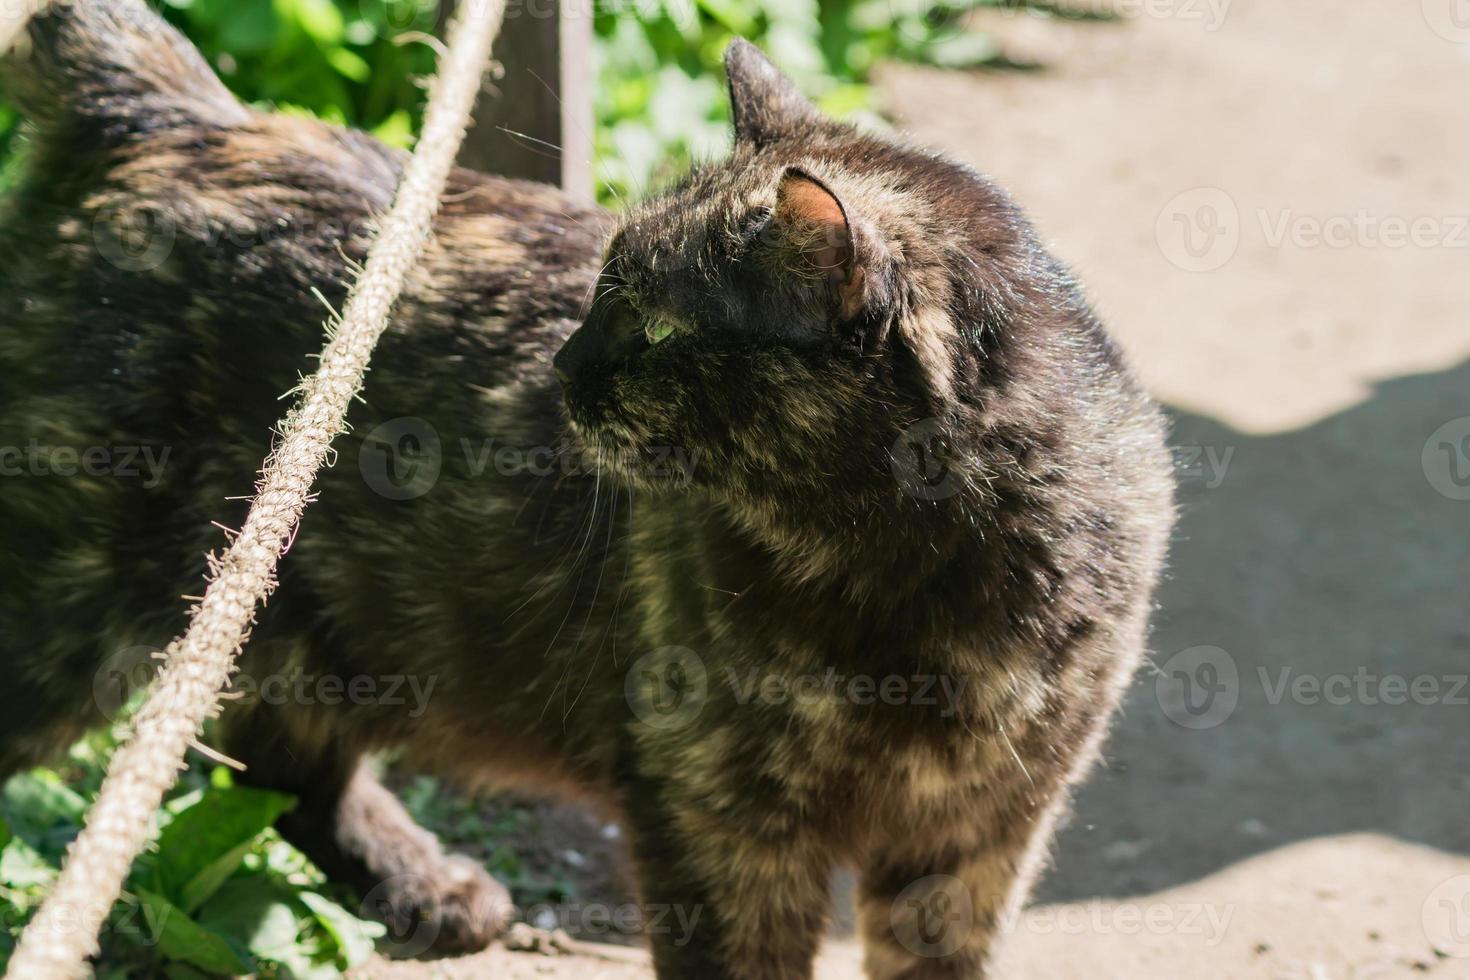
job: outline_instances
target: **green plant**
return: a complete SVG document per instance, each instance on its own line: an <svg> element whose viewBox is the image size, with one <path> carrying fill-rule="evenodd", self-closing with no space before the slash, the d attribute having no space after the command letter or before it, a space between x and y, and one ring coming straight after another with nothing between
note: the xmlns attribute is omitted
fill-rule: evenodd
<svg viewBox="0 0 1470 980"><path fill-rule="evenodd" d="M721 57L731 38L742 35L760 45L829 114L874 126L884 126L868 78L877 64L888 57L967 69L1001 61L1001 52L988 36L963 30L964 15L979 6L1037 6L1029 0L958 0L946 3L929 0L639 0L631 4L600 5L595 24L600 62L595 97L597 178L603 199L637 196L686 169L690 160L721 154L729 142L728 106L721 82Z"/></svg>
<svg viewBox="0 0 1470 980"><path fill-rule="evenodd" d="M720 78L720 57L731 36L741 35L756 41L832 114L882 125L867 78L875 65L884 58L916 60L949 67L968 67L1001 62L1000 52L988 37L959 29L965 13L979 6L1050 7L1036 0L612 0L594 4L596 39L596 167L600 197L609 202L639 194L685 170L690 159L716 155L728 144L728 112ZM314 116L369 131L395 146L410 146L418 127L423 95L418 81L434 69L434 56L425 39L439 20L439 0L163 0L162 13L193 40L233 92L254 105ZM0 104L0 188L5 185L17 133L15 113Z"/></svg>
<svg viewBox="0 0 1470 980"><path fill-rule="evenodd" d="M227 768L204 775L192 768L158 817L160 830L156 845L137 861L103 931L102 980L163 976L175 980L194 980L205 976L253 974L262 977L329 978L368 959L385 927L360 920L333 899L320 872L269 828L296 802L289 796L232 785ZM58 874L60 862L101 782L104 762L115 746L110 734L87 738L71 751L67 765L58 770L37 770L13 777L0 794L0 970L8 959L21 930Z"/></svg>
<svg viewBox="0 0 1470 980"><path fill-rule="evenodd" d="M395 145L408 146L416 129L423 95L417 81L435 69L434 53L423 41L402 40L434 31L437 7L433 0L168 0L162 12L197 45L230 88L248 102L362 128Z"/></svg>

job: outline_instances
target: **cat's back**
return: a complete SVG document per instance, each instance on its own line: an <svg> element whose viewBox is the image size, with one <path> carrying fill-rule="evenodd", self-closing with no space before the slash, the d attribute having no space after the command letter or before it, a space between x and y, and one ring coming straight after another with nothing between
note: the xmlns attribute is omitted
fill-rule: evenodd
<svg viewBox="0 0 1470 980"><path fill-rule="evenodd" d="M0 253L7 261L0 356L10 370L26 378L49 349L68 355L43 373L50 391L72 380L96 385L100 375L154 385L169 361L211 357L273 360L276 369L234 376L237 382L260 381L279 396L278 381L303 367L302 356L320 346L322 322L343 303L393 195L406 156L363 134L283 115L251 115L242 126L197 125L163 130L81 160L53 161L47 145L37 148L29 173L0 216ZM496 333L533 332L546 320L575 318L601 244L602 216L545 186L459 171L454 176L425 261L409 285L394 325L400 335L441 323L465 344L496 344Z"/></svg>
<svg viewBox="0 0 1470 980"><path fill-rule="evenodd" d="M365 135L311 120L249 111L233 100L183 40L141 7L97 2L38 17L26 60L0 64L6 87L34 128L25 171L0 205L0 429L0 525L10 530L0 567L0 632L25 636L29 619L76 622L79 636L56 638L56 661L89 651L101 626L118 627L110 645L178 628L148 617L178 616L177 596L192 589L220 535L213 522L236 526L288 394L312 365L330 315L342 308L408 157ZM350 422L367 433L383 418L435 409L449 432L484 433L495 419L453 417L488 411L499 391L512 410L535 420L537 444L554 440L556 391L546 364L574 321L597 266L605 218L550 187L457 171L451 179L426 255L410 279ZM146 34L147 64L130 64L107 45L131 32ZM364 497L373 491L360 477L345 490Z"/></svg>
<svg viewBox="0 0 1470 980"><path fill-rule="evenodd" d="M294 384L308 354L320 347L322 321L341 304L375 234L375 220L389 209L407 155L366 135L310 119L251 111L232 96L189 42L143 5L118 0L51 7L31 20L26 40L0 58L0 80L30 126L28 161L18 185L0 204L0 252L9 273L0 288L0 364L21 383L7 386L13 398L73 388L112 398L116 416L147 415L161 388L197 394L185 404L168 403L174 416L214 409L204 383L221 392L223 407L269 403ZM454 174L424 265L411 281L394 325L400 333L416 330L415 320L452 322L471 350L480 335L531 328L549 319L575 316L578 297L548 301L568 279L587 281L600 247L601 217L551 188L460 172Z"/></svg>

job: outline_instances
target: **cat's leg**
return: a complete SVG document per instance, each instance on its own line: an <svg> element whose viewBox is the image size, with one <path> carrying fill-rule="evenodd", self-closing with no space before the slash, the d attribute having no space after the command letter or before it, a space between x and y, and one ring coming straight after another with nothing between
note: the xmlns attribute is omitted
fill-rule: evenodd
<svg viewBox="0 0 1470 980"><path fill-rule="evenodd" d="M1022 908L1046 862L1058 820L1070 804L1070 789L1084 776L1098 756L1107 724L1133 662L1115 657L1114 682L1092 701L1077 704L1072 711L1025 721L1017 716L1003 738L969 742L969 762L953 767L928 754L915 756L916 766L938 766L911 782L910 796L896 807L897 818L868 842L860 871L858 909L868 980L991 980L998 941L1020 921Z"/></svg>
<svg viewBox="0 0 1470 980"><path fill-rule="evenodd" d="M257 707L225 719L224 751L247 766L239 783L291 793L299 798L298 806L279 821L276 829L332 879L356 889L362 901L361 914L387 923L392 954L400 956L469 952L485 948L507 926L512 910L508 892L469 856L447 854L434 834L418 826L394 795L381 784L350 743L338 735L322 732L315 740L291 735L276 709Z"/></svg>
<svg viewBox="0 0 1470 980"><path fill-rule="evenodd" d="M1015 921L1044 863L1058 815L1066 808L1066 794L1057 790L1049 801L1035 805L1018 795L1014 809L993 810L977 800L971 822L950 821L928 828L917 822L908 833L878 842L860 872L858 911L868 980L986 980L994 975L988 970L998 939Z"/></svg>
<svg viewBox="0 0 1470 980"><path fill-rule="evenodd" d="M831 861L818 835L773 813L768 821L749 820L735 812L717 813L676 787L643 781L630 795L629 816L648 936L658 980L808 980L828 916Z"/></svg>
<svg viewBox="0 0 1470 980"><path fill-rule="evenodd" d="M1071 791L1088 773L1099 756L1108 726L1143 650L1141 616L1120 627L1099 633L1071 650L1067 668L1053 681L1062 703L1040 713L1023 704L1014 704L991 738L966 738L961 747L939 742L940 751L916 751L907 758L911 778L890 802L895 807L864 845L860 871L858 910L868 980L994 980L994 956L1005 933L1020 924L1023 907L1046 863L1059 818L1070 805ZM986 722L978 716L965 732L982 731Z"/></svg>

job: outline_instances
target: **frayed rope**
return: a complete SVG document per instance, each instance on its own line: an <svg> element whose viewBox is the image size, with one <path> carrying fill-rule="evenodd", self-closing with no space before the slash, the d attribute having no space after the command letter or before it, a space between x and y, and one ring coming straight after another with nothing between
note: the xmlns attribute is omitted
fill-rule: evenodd
<svg viewBox="0 0 1470 980"><path fill-rule="evenodd" d="M212 557L208 589L192 610L189 630L168 647L164 666L109 767L108 776L52 892L25 929L5 976L19 980L73 980L88 975L87 960L99 952L98 937L135 858L151 840L156 812L184 767L186 750L216 713L257 611L275 589L277 564L293 537L334 438L346 429L346 412L363 383L369 360L393 307L426 246L442 193L467 127L504 9L504 0L461 0L426 112L422 136L339 321L329 324L318 370L302 384L299 401L280 424L274 450L264 463L255 498L242 528L222 555ZM14 22L0 21L5 35L16 29Z"/></svg>

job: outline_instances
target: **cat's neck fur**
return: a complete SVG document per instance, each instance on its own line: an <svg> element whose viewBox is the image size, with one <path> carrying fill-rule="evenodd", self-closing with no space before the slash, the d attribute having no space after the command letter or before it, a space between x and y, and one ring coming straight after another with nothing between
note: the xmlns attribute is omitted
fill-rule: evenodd
<svg viewBox="0 0 1470 980"><path fill-rule="evenodd" d="M730 524L767 552L776 571L795 585L835 589L857 607L876 610L897 609L924 591L935 577L945 574L962 552L982 547L982 520L974 503L962 496L931 502L914 499L896 491L888 494L834 495L829 490L815 499L798 492L714 503L728 516Z"/></svg>

